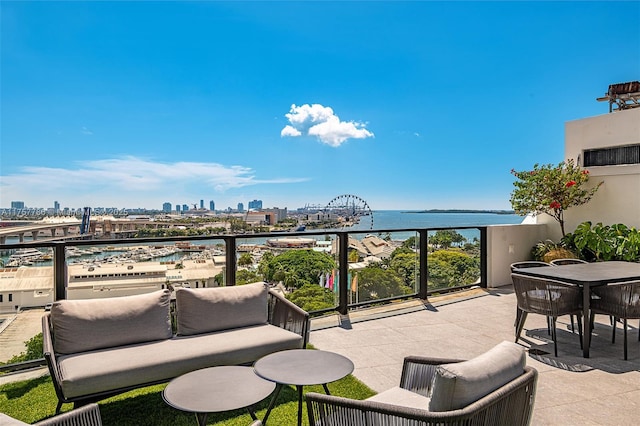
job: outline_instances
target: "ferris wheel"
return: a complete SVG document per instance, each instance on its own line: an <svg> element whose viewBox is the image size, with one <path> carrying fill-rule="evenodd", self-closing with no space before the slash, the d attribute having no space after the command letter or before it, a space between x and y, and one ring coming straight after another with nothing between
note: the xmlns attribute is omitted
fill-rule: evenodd
<svg viewBox="0 0 640 426"><path fill-rule="evenodd" d="M361 229L373 229L373 213L366 201L358 196L350 194L344 194L334 198L329 202L325 208L325 212L340 217L343 222L345 227L356 225Z"/></svg>

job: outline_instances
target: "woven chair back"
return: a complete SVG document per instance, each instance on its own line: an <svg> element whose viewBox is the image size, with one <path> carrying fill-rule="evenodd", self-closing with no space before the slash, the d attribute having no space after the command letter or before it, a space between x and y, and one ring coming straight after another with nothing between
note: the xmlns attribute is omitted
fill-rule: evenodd
<svg viewBox="0 0 640 426"><path fill-rule="evenodd" d="M539 314L547 316L556 317L569 314L575 314L580 312L582 308L582 292L581 288L575 285L548 279L532 277L518 274L512 274L513 283L519 309L526 312Z"/></svg>
<svg viewBox="0 0 640 426"><path fill-rule="evenodd" d="M603 286L592 288L593 297L591 303L591 308L595 311L604 312L618 318L636 319L640 317L640 281L629 281L631 282L614 283Z"/></svg>

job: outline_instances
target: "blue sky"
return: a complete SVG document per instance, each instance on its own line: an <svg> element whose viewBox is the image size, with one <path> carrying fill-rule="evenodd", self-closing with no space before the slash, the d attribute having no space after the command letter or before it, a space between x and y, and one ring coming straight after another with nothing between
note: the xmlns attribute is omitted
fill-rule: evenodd
<svg viewBox="0 0 640 426"><path fill-rule="evenodd" d="M190 204L213 200L219 210L261 198L265 207L297 207L326 204L335 196L352 193L366 200L372 209L429 209L436 208L509 209L513 178L510 169L531 169L535 163L556 163L563 160L564 122L607 113L608 104L594 100L606 92L609 84L640 79L640 2L92 2L1 2L0 208L20 199L29 207L52 207L55 199L64 207L161 208L163 202Z"/></svg>

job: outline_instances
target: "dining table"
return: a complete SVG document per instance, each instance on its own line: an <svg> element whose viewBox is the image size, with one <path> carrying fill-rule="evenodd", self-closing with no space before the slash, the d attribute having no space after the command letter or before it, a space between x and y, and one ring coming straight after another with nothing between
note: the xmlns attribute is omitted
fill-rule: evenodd
<svg viewBox="0 0 640 426"><path fill-rule="evenodd" d="M583 291L583 315L585 326L585 330L583 334L583 356L589 359L589 349L591 337L590 321L589 320L591 293L591 288L608 284L636 280L640 279L640 263L619 261L605 261L580 264L561 265L550 267L537 267L518 269L518 274L550 279L570 283L582 287Z"/></svg>

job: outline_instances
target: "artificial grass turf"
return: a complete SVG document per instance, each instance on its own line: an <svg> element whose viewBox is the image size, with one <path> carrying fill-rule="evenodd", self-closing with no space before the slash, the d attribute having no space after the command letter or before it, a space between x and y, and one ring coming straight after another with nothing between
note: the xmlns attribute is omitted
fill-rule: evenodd
<svg viewBox="0 0 640 426"><path fill-rule="evenodd" d="M161 425L191 426L195 424L195 414L182 412L172 408L163 401L161 393L167 384L162 384L134 390L99 402L103 426L122 426ZM0 411L13 417L28 423L33 423L54 415L57 399L49 375L37 379L7 384L0 387ZM297 420L297 394L295 387L284 386L280 394L276 404L269 417L268 423L274 425L295 425ZM328 385L331 394L356 399L364 399L376 394L361 382L350 375ZM247 426L253 421L245 409L220 413L213 413L208 416L207 424L234 426ZM263 419L270 399L269 397L254 407L258 418ZM306 386L304 392L324 393L322 386ZM303 404L303 424L308 424L305 404ZM64 404L62 411L72 410L72 404Z"/></svg>

